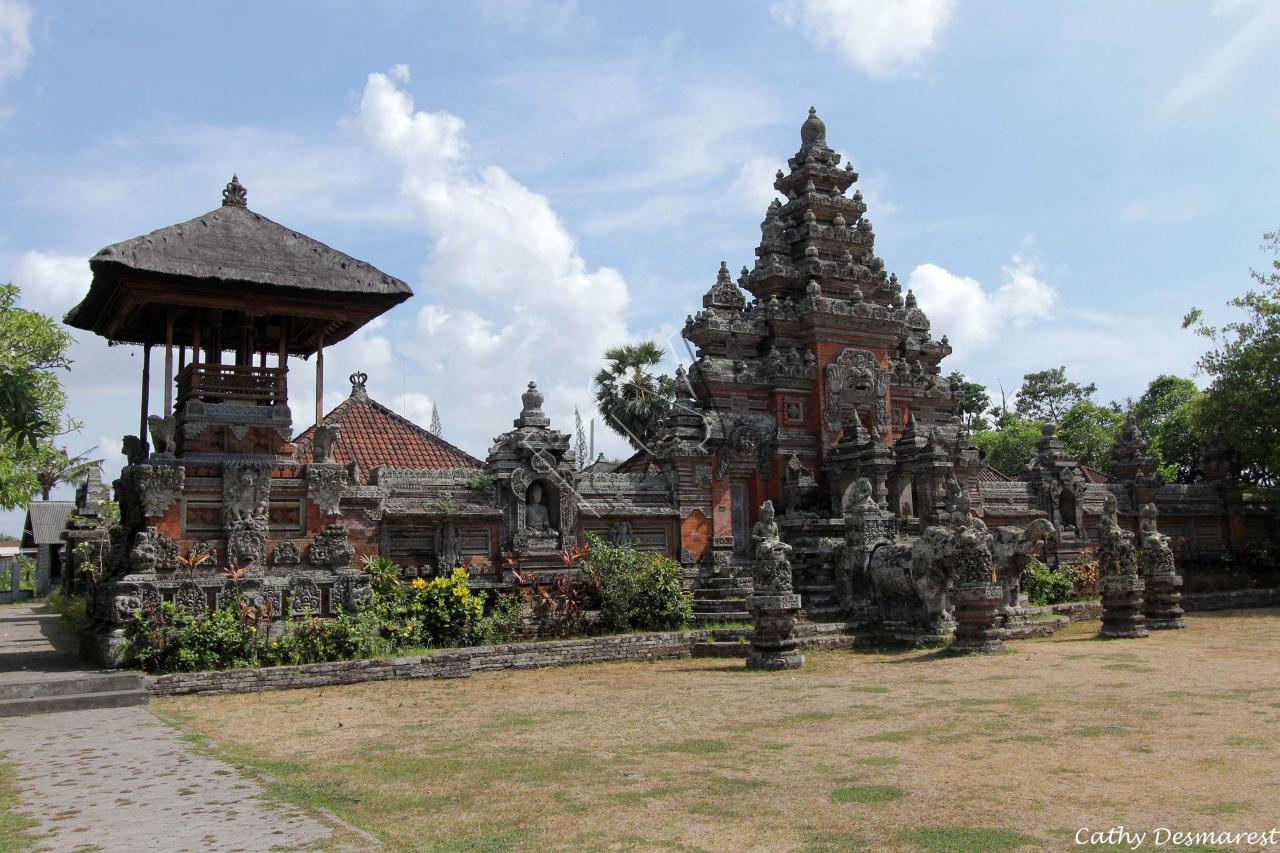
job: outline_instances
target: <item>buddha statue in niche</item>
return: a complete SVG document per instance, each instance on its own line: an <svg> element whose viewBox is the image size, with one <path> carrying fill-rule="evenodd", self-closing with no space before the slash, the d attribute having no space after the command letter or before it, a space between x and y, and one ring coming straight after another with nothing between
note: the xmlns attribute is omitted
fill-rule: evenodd
<svg viewBox="0 0 1280 853"><path fill-rule="evenodd" d="M527 529L546 534L554 534L558 532L551 525L548 508L544 502L544 489L540 483L535 483L530 486L527 496L525 512Z"/></svg>

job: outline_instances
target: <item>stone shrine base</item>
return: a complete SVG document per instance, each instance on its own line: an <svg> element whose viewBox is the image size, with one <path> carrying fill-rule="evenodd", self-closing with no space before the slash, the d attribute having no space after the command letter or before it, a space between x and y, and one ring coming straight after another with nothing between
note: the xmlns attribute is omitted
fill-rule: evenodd
<svg viewBox="0 0 1280 853"><path fill-rule="evenodd" d="M795 629L795 620L801 604L801 596L794 593L778 594L753 594L747 598L746 604L753 617L753 632L751 640L751 649L746 659L746 668L758 670L777 670L798 669L804 665L804 657L798 650L798 640Z"/></svg>
<svg viewBox="0 0 1280 853"><path fill-rule="evenodd" d="M1181 604L1182 595L1180 591L1183 581L1179 574L1149 574L1145 579L1146 588L1143 607L1145 625L1150 630L1173 630L1185 628L1184 610Z"/></svg>
<svg viewBox="0 0 1280 853"><path fill-rule="evenodd" d="M950 647L952 652L963 653L993 652L1002 649L1000 609L1003 601L1003 593L1001 587L992 584L957 586L954 593L956 626L954 638Z"/></svg>
<svg viewBox="0 0 1280 853"><path fill-rule="evenodd" d="M1104 578L1101 583L1103 614L1099 636L1105 638L1144 638L1149 636L1143 614L1143 596L1146 584L1139 578L1122 576Z"/></svg>

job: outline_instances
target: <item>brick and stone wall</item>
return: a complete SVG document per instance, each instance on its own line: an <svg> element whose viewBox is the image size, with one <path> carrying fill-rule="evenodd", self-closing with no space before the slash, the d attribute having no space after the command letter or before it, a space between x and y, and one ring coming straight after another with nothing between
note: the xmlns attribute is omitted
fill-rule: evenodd
<svg viewBox="0 0 1280 853"><path fill-rule="evenodd" d="M167 674L148 678L148 688L154 695L167 696L195 693L235 693L328 686L371 681L434 678L465 678L476 672L636 660L672 659L690 656L693 644L706 639L708 632L692 631L588 638L447 650L424 656L331 662L291 666L209 672Z"/></svg>

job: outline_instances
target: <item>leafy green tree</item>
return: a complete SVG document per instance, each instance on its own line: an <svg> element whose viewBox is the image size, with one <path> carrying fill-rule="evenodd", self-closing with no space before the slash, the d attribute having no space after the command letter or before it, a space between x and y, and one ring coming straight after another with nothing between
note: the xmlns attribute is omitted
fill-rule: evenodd
<svg viewBox="0 0 1280 853"><path fill-rule="evenodd" d="M1117 436L1124 425L1125 415L1119 406L1113 403L1107 406L1100 405L1088 400L1079 400L1064 413L1059 421L1057 434L1066 447L1081 464L1108 473L1111 469L1111 450Z"/></svg>
<svg viewBox="0 0 1280 853"><path fill-rule="evenodd" d="M1020 472L1035 453L1036 443L1040 436L1040 424L1036 421L1021 417L1013 413L1006 413L998 420L997 428L973 433L973 439L983 453L988 464L1003 474L1012 476Z"/></svg>
<svg viewBox="0 0 1280 853"><path fill-rule="evenodd" d="M1089 400L1098 388L1095 384L1082 385L1068 380L1064 366L1023 375L1023 384L1018 393L1015 409L1019 416L1033 420L1056 422L1074 405L1083 400Z"/></svg>
<svg viewBox="0 0 1280 853"><path fill-rule="evenodd" d="M1206 420L1203 410L1205 395L1201 393L1178 406L1161 422L1152 437L1151 452L1161 461L1160 472L1167 482L1190 483L1200 478L1200 469L1210 433L1206 429Z"/></svg>
<svg viewBox="0 0 1280 853"><path fill-rule="evenodd" d="M12 284L0 284L0 508L11 509L25 505L36 492L43 492L42 477L48 480L50 468L58 467L55 461L58 450L50 443L54 436L80 428L78 423L64 419L66 397L56 372L70 367L66 352L72 340L53 319L43 314L18 307L19 288Z"/></svg>
<svg viewBox="0 0 1280 853"><path fill-rule="evenodd" d="M608 364L598 372L594 380L598 407L607 424L638 448L651 442L662 417L672 406L675 396L675 380L653 370L662 360L663 352L656 342L646 341L641 343L611 348L604 354Z"/></svg>
<svg viewBox="0 0 1280 853"><path fill-rule="evenodd" d="M1201 411L1205 424L1220 432L1233 449L1242 466L1241 474L1244 479L1261 485L1274 486L1280 478L1280 231L1265 234L1262 248L1276 255L1271 272L1250 271L1257 287L1230 301L1230 305L1244 312L1244 319L1218 327L1206 324L1199 309L1193 309L1184 320L1184 327L1191 327L1212 342L1213 348L1199 360L1198 367L1212 378Z"/></svg>
<svg viewBox="0 0 1280 853"><path fill-rule="evenodd" d="M1191 379L1162 374L1154 379L1133 407L1133 413L1138 425L1151 441L1150 452L1160 460L1160 472L1166 481L1187 483L1195 480L1207 437L1203 433L1200 403L1203 394Z"/></svg>
<svg viewBox="0 0 1280 853"><path fill-rule="evenodd" d="M55 371L70 368L66 352L73 340L51 317L16 306L21 289L11 284L0 284L0 440L18 447L36 448L40 441L49 439L63 431L62 416L66 399Z"/></svg>
<svg viewBox="0 0 1280 853"><path fill-rule="evenodd" d="M979 431L989 429L991 425L984 415L991 407L991 403L986 386L969 380L960 372L954 372L948 377L954 387L958 388L960 395L957 406L956 413L964 427L972 431Z"/></svg>

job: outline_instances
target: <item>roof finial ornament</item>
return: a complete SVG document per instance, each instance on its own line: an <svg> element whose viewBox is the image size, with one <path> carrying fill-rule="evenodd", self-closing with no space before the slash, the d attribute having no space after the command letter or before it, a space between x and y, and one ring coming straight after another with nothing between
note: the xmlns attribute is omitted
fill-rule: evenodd
<svg viewBox="0 0 1280 853"><path fill-rule="evenodd" d="M234 174L231 180L225 187L222 194L222 206L234 206L247 207L247 189L240 183L236 174Z"/></svg>
<svg viewBox="0 0 1280 853"><path fill-rule="evenodd" d="M363 396L367 395L366 386L368 375L361 371L353 372L349 377L351 384L351 396Z"/></svg>
<svg viewBox="0 0 1280 853"><path fill-rule="evenodd" d="M802 151L813 145L826 146L825 125L817 115L816 108L810 106L808 118L803 123L801 129Z"/></svg>

